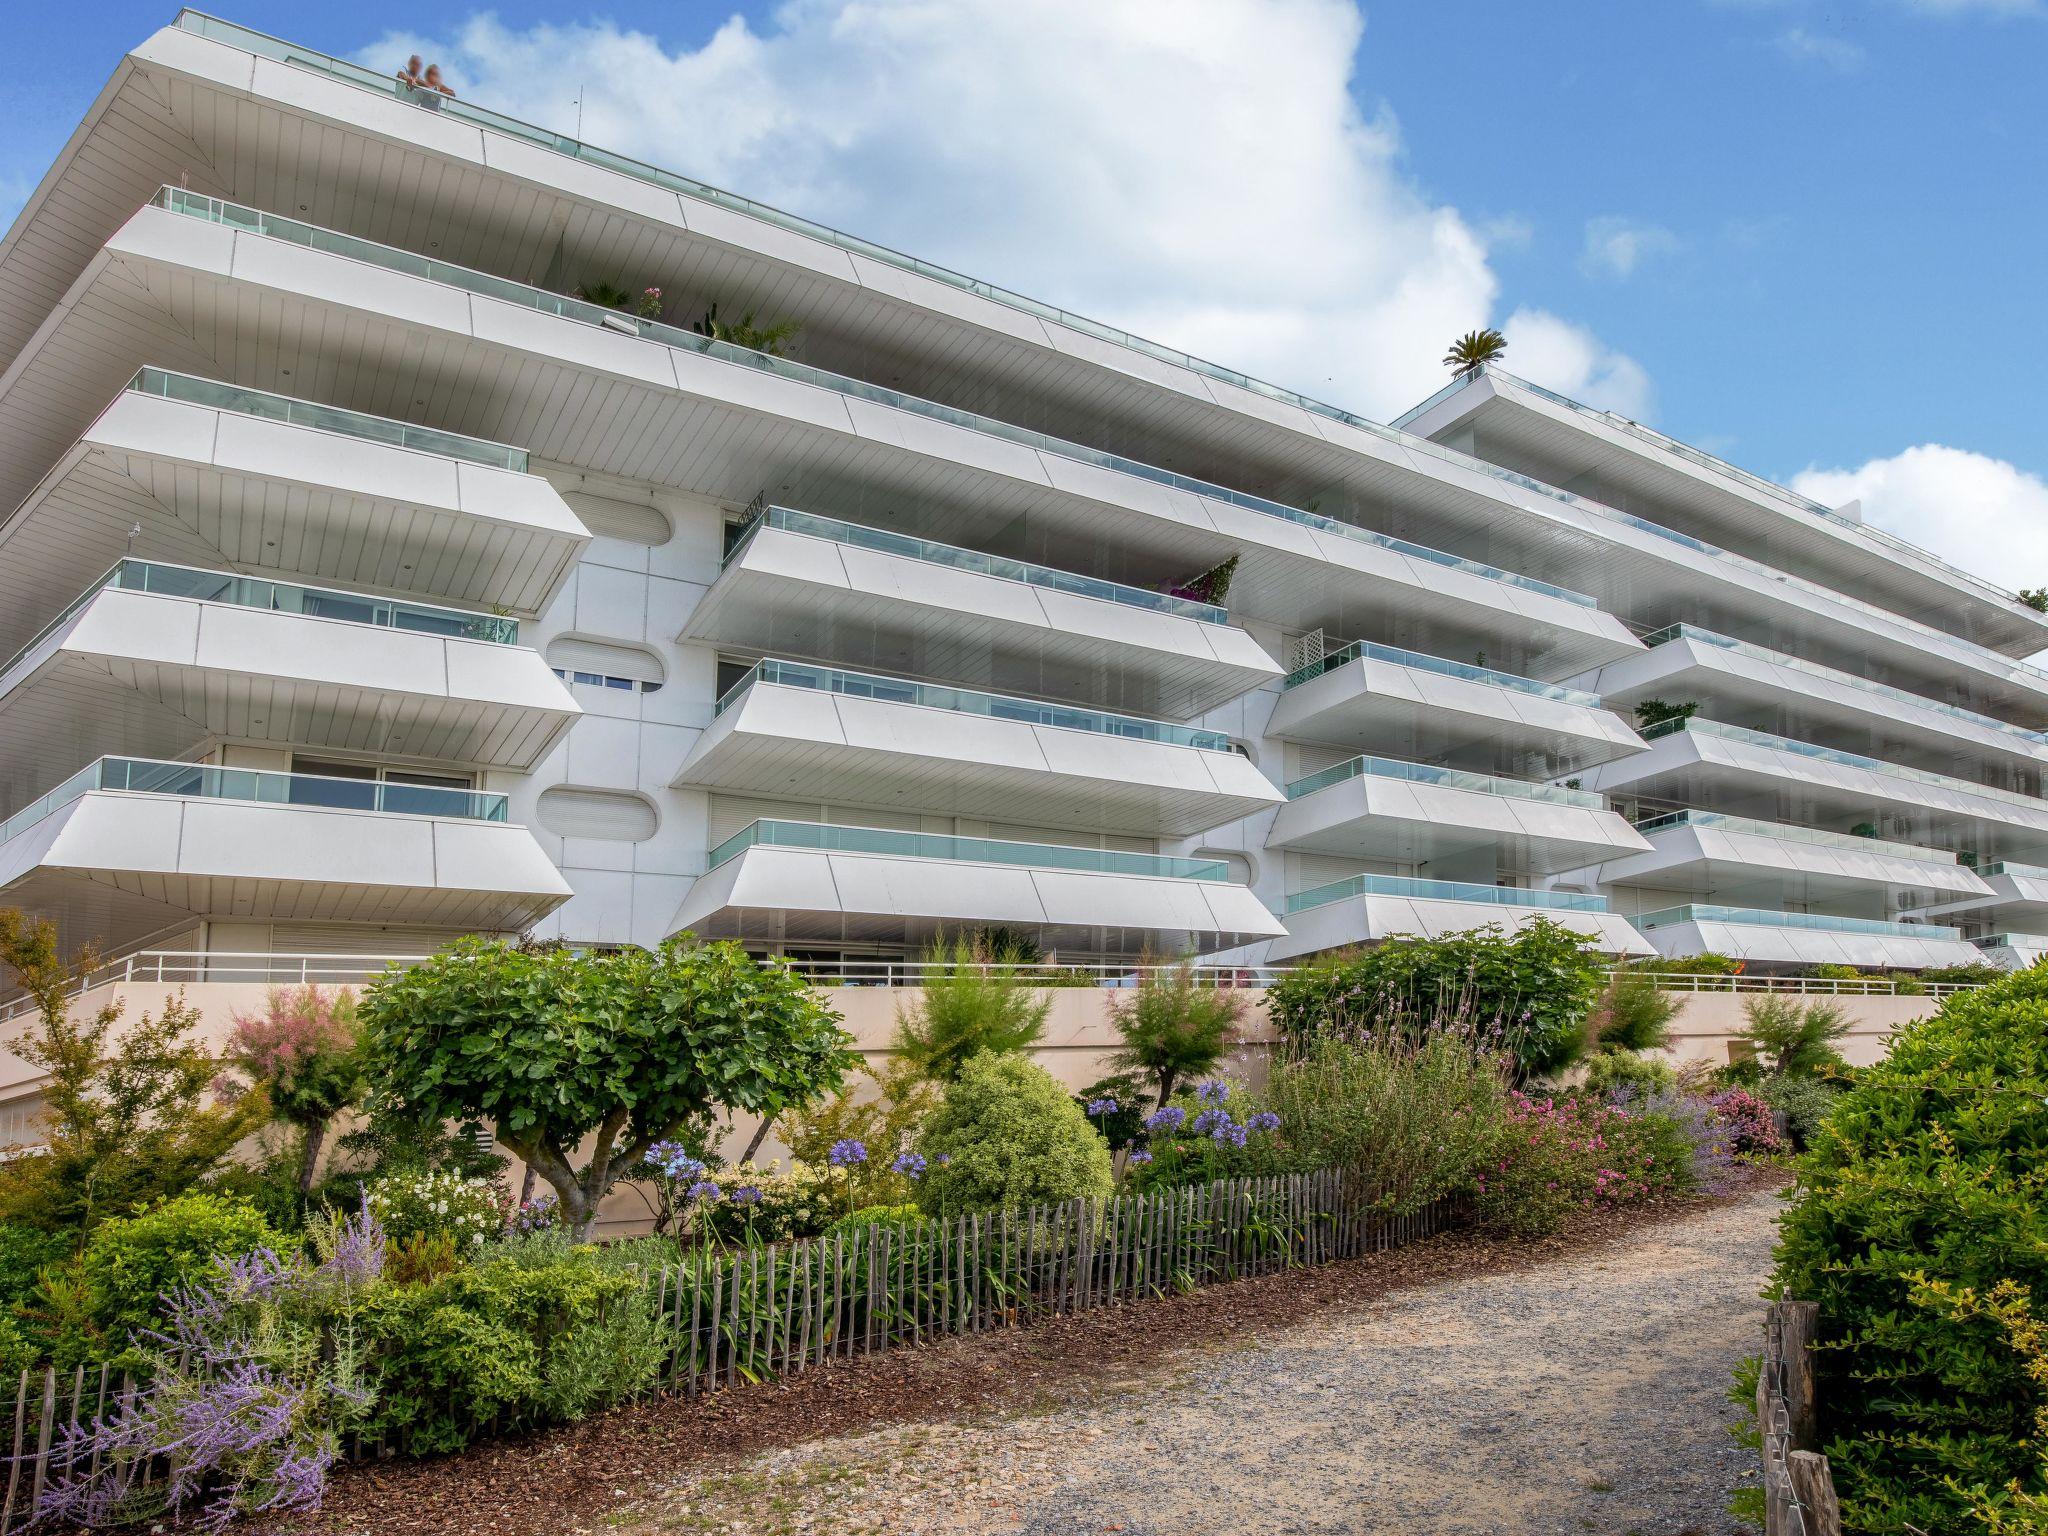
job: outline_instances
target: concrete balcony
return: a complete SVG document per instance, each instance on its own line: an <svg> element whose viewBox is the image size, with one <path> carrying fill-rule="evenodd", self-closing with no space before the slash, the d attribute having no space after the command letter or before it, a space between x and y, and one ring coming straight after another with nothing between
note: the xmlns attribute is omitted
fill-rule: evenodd
<svg viewBox="0 0 2048 1536"><path fill-rule="evenodd" d="M1266 958L1275 964L1344 947L1400 937L1432 938L1492 926L1512 934L1541 917L1571 930L1606 954L1646 956L1656 952L1626 920L1609 912L1604 897L1393 876L1364 874L1296 893L1283 903L1287 934L1270 947Z"/></svg>
<svg viewBox="0 0 2048 1536"><path fill-rule="evenodd" d="M708 936L731 937L774 952L785 944L860 942L919 948L941 932L996 925L1027 934L1047 953L1128 956L1222 949L1280 935L1285 930L1245 887L1231 883L1225 863L1084 847L949 836L852 826L766 820L755 822L710 852L707 870L684 899L673 926Z"/></svg>
<svg viewBox="0 0 2048 1536"><path fill-rule="evenodd" d="M1843 964L1884 969L1910 969L1978 963L1983 956L1952 927L1694 903L1637 914L1634 923L1663 956L1675 958L1713 952L1760 964Z"/></svg>
<svg viewBox="0 0 2048 1536"><path fill-rule="evenodd" d="M466 766L528 769L557 743L581 710L535 650L518 645L518 623L498 616L137 560L122 560L0 669L0 793L17 802L61 766L96 756L176 757L218 739L336 750Z"/></svg>
<svg viewBox="0 0 2048 1536"><path fill-rule="evenodd" d="M1982 890L1973 894L1952 894L1946 899L1935 898L1912 908L1912 916L1932 922L1988 922L1997 928L2048 934L2048 866L1998 860L1975 871Z"/></svg>
<svg viewBox="0 0 2048 1536"><path fill-rule="evenodd" d="M1640 820L1634 829L1647 840L1648 851L1609 860L1572 876L1572 883L1645 888L1714 898L1723 904L1752 907L1803 906L1810 903L1859 900L1887 905L1979 895L1987 888L1977 873L1959 863L1954 852L1806 827L1691 809Z"/></svg>
<svg viewBox="0 0 2048 1536"><path fill-rule="evenodd" d="M523 449L145 367L88 423L0 528L0 649L13 650L46 614L50 593L78 590L124 556L326 582L531 615L548 603L589 539L588 532L548 482L527 471ZM15 465L50 463L31 454L8 460Z"/></svg>
<svg viewBox="0 0 2048 1536"><path fill-rule="evenodd" d="M1573 868L1591 859L1640 851L1650 846L1597 795L1544 784L1363 755L1287 785L1287 799L1265 840L1269 847L1376 862L1418 864L1478 849L1494 849L1496 866L1529 874Z"/></svg>
<svg viewBox="0 0 2048 1536"><path fill-rule="evenodd" d="M1546 774L1560 774L1643 750L1641 739L1594 694L1478 666L1365 642L1354 642L1289 675L1269 720L1267 734L1289 740L1372 751L1394 751L1413 759L1437 758L1463 750L1536 767Z"/></svg>
<svg viewBox="0 0 2048 1536"><path fill-rule="evenodd" d="M696 606L680 638L766 654L820 656L868 669L951 679L962 683L1187 719L1282 675L1282 668L1218 606L778 506L759 514L725 558L720 577Z"/></svg>
<svg viewBox="0 0 2048 1536"><path fill-rule="evenodd" d="M758 664L719 701L714 719L675 777L677 786L1021 824L1156 836L1185 836L1271 807L1283 797L1220 733L1063 705L771 659Z"/></svg>
<svg viewBox="0 0 2048 1536"><path fill-rule="evenodd" d="M1882 758L1936 765L1986 757L2039 773L2048 762L2048 735L1965 707L1686 624L1679 623L1645 637L1649 650L1572 679L1574 685L1599 692L1610 705L1631 705L1649 698L1696 701L1717 718L1752 720L1798 739L1834 742Z"/></svg>
<svg viewBox="0 0 2048 1536"><path fill-rule="evenodd" d="M0 824L0 905L20 906L53 918L65 944L125 945L189 918L414 925L493 931L522 931L568 898L571 889L524 827L509 824L504 796L443 788L108 757L89 766Z"/></svg>

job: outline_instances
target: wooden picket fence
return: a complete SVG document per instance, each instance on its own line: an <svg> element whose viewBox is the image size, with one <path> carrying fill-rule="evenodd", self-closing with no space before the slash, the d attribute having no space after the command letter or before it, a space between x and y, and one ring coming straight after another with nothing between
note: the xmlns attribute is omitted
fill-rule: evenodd
<svg viewBox="0 0 2048 1536"><path fill-rule="evenodd" d="M668 1351L652 1392L692 1396L799 1373L829 1361L993 1329L1026 1326L1048 1318L1388 1249L1446 1230L1458 1217L1452 1201L1441 1200L1410 1211L1360 1175L1332 1170L1308 1174L1224 1181L1198 1187L1032 1206L970 1216L874 1225L784 1244L701 1250L644 1277L658 1317L667 1322ZM18 1380L0 1536L30 1525L67 1429L116 1407L135 1382L103 1367L22 1372ZM366 1441L347 1447L352 1458L387 1455L394 1447Z"/></svg>
<svg viewBox="0 0 2048 1536"><path fill-rule="evenodd" d="M1811 1351L1818 1329L1818 1303L1783 1300L1770 1305L1766 1314L1766 1340L1757 1387L1757 1419L1762 1442L1765 1536L1842 1536L1841 1514L1827 1458L1817 1453L1818 1417Z"/></svg>

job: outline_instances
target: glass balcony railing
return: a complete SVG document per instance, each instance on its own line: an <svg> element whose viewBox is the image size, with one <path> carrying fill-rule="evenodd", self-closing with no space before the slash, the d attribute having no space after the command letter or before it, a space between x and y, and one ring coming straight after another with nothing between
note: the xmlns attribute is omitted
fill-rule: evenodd
<svg viewBox="0 0 2048 1536"><path fill-rule="evenodd" d="M1601 794L1542 783L1406 761L1362 755L1286 784L1285 792L1290 801L1360 776L1378 777L1516 799L1533 800L1598 810L1606 808Z"/></svg>
<svg viewBox="0 0 2048 1536"><path fill-rule="evenodd" d="M840 695L1136 740L1222 752L1233 751L1228 735L1158 721L978 691L767 658L753 666L714 703L714 718L736 703L757 683L817 690Z"/></svg>
<svg viewBox="0 0 2048 1536"><path fill-rule="evenodd" d="M1955 865L1957 856L1950 851L1790 824L1767 821L1696 809L1688 809L1652 816L1634 823L1635 830L1646 836L1677 827L1690 827L1840 848L1857 852Z"/></svg>
<svg viewBox="0 0 2048 1536"><path fill-rule="evenodd" d="M1891 763L1857 754L1694 716L1688 719L1665 721L1640 732L1646 742L1686 732L1712 736L1849 767L1900 780L1923 783L1943 789L2002 801L2037 811L2048 810L2048 801L2038 796Z"/></svg>
<svg viewBox="0 0 2048 1536"><path fill-rule="evenodd" d="M1607 898L1573 893L1370 874L1361 874L1287 896L1279 915L1283 916L1363 895L1377 895L1500 906L1597 913L1608 911Z"/></svg>
<svg viewBox="0 0 2048 1536"><path fill-rule="evenodd" d="M1702 904L1687 904L1656 910L1630 918L1638 929L1689 923L1721 923L1827 932L1926 939L1960 939L1960 929L1947 926L1796 912L1786 912Z"/></svg>
<svg viewBox="0 0 2048 1536"><path fill-rule="evenodd" d="M773 528L856 547L1089 598L1217 624L1228 624L1228 613L1221 606L971 550L779 506L769 506L743 527L721 562L721 570L739 558L761 527Z"/></svg>
<svg viewBox="0 0 2048 1536"><path fill-rule="evenodd" d="M2 677L104 589L120 589L495 644L517 645L520 624L513 618L325 589L131 558L119 561L0 667Z"/></svg>
<svg viewBox="0 0 2048 1536"><path fill-rule="evenodd" d="M1229 881L1229 868L1223 861L1140 854L1104 849L781 820L757 820L711 850L706 868L715 868L753 847L773 847L1018 866L1130 876Z"/></svg>
<svg viewBox="0 0 2048 1536"><path fill-rule="evenodd" d="M1367 641L1354 641L1291 673L1283 680L1283 689L1296 687L1360 659L1375 660L1590 708L1602 708L1602 700L1597 694L1548 683L1497 670Z"/></svg>
<svg viewBox="0 0 2048 1536"><path fill-rule="evenodd" d="M394 77L187 8L177 17L176 26L250 52L324 74L628 176L675 193L753 217L903 271L911 272L1140 354L1346 425L1413 454L1423 455L1734 562L1781 582L1819 593L1957 644L1956 637L1860 600L1809 583L1598 502L1333 405L977 279L966 276L761 203L476 105L402 86ZM1594 607L1592 599L1520 577L1531 586ZM1288 509L1295 521L1311 516Z"/></svg>
<svg viewBox="0 0 2048 1536"><path fill-rule="evenodd" d="M2004 932L1981 936L1968 941L1980 949L2006 948L2025 949L2048 949L2048 935L2012 932Z"/></svg>
<svg viewBox="0 0 2048 1536"><path fill-rule="evenodd" d="M87 793L97 791L161 794L169 796L502 822L508 821L508 801L505 795L449 787L234 768L194 763L104 756L0 823L0 844Z"/></svg>
<svg viewBox="0 0 2048 1536"><path fill-rule="evenodd" d="M1983 877L2005 876L2034 879L2048 879L2048 866L2043 866L2006 860L1999 860L1980 867L1974 872Z"/></svg>
<svg viewBox="0 0 2048 1536"><path fill-rule="evenodd" d="M1583 608L1597 608L1595 599L1550 583L1111 453L787 359L712 340L695 332L290 219L168 186L152 202L170 211L404 273L538 311L633 334L649 340L1025 445L1032 449L1167 486L1442 567L1556 598Z"/></svg>
<svg viewBox="0 0 2048 1536"><path fill-rule="evenodd" d="M1720 648L1913 707L1929 710L2039 745L2048 745L2048 735L1926 696L1685 623L1665 626L1643 637L1645 646L1652 648L1675 641L1693 641Z"/></svg>
<svg viewBox="0 0 2048 1536"><path fill-rule="evenodd" d="M125 388L126 392L160 397L350 436L359 439L454 458L522 473L529 471L527 450L461 434L432 429L351 410L309 402L261 390L250 389L152 367L142 367Z"/></svg>

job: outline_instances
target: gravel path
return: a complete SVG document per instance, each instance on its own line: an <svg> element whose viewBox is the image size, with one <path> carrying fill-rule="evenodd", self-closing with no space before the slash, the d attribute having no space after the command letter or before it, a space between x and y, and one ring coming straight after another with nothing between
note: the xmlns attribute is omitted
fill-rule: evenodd
<svg viewBox="0 0 2048 1536"><path fill-rule="evenodd" d="M1156 1366L1021 1418L915 1425L777 1451L693 1476L610 1523L646 1536L662 1533L899 1533L936 1536L1123 1532L1130 1536L1221 1536L1221 1532L1513 1536L1592 1532L1711 1536L1742 1529L1724 1513L1728 1490L1753 1473L1753 1457L1728 1437L1730 1368L1757 1345L1777 1197L1767 1193L1638 1231L1619 1244L1512 1273L1454 1281L1215 1348L1182 1351Z"/></svg>

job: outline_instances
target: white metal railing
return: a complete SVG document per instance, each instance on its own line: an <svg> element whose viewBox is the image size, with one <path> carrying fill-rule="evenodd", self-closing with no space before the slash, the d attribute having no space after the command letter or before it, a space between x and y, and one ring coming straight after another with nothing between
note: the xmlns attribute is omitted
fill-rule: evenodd
<svg viewBox="0 0 2048 1536"><path fill-rule="evenodd" d="M211 983L361 985L393 966L403 967L425 957L414 954L302 954L144 949L105 961L77 982L78 993L111 985ZM1887 978L1835 978L1743 974L1650 972L1658 989L1677 992L1772 993L1842 996L1898 996L1901 983ZM816 984L838 986L918 986L934 966L918 958L790 958L790 968ZM1110 961L1054 961L1017 966L1020 977L1052 987L1131 988L1147 977L1178 970L1176 963L1139 964ZM1193 968L1198 986L1265 988L1303 966L1197 963ZM1906 995L1941 997L1972 989L1980 983L1910 983ZM18 996L0 1002L0 1025L34 1011L30 998Z"/></svg>

